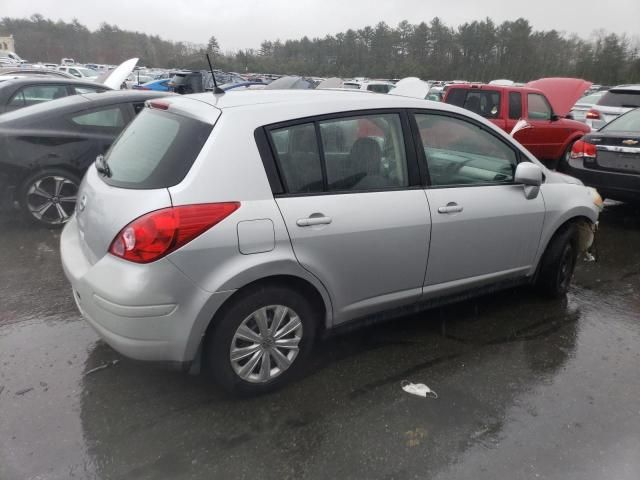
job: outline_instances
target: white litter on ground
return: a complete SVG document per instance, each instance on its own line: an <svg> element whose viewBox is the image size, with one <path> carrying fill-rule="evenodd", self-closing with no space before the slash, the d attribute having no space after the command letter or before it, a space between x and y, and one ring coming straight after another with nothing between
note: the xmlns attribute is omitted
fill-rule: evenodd
<svg viewBox="0 0 640 480"><path fill-rule="evenodd" d="M425 398L429 397L430 398L437 399L438 397L437 393L429 388L427 385L420 383L415 384L410 382L406 380L402 380L401 385L402 389L406 392L413 395L420 396Z"/></svg>

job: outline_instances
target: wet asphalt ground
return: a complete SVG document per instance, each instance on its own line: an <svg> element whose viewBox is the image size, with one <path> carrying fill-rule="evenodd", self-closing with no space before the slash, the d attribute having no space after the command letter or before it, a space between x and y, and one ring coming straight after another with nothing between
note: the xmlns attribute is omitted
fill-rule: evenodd
<svg viewBox="0 0 640 480"><path fill-rule="evenodd" d="M105 345L78 314L59 263L58 233L25 225L12 216L0 216L0 479L301 479L596 479L637 480L640 476L640 211L624 205L608 205L601 217L598 263L580 263L571 292L564 301L548 301L523 287L325 340L319 345L313 367L306 377L276 394L248 400L230 399L200 377L169 371L162 367L127 360ZM401 391L402 380L425 383L438 393L438 399L419 398Z"/></svg>

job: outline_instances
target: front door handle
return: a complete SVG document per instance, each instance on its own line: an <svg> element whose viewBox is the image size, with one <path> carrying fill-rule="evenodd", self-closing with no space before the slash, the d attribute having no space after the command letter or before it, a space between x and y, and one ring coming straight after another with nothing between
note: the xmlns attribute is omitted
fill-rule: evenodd
<svg viewBox="0 0 640 480"><path fill-rule="evenodd" d="M450 202L445 206L439 207L438 209L438 213L443 214L458 213L463 211L463 207L454 202Z"/></svg>
<svg viewBox="0 0 640 480"><path fill-rule="evenodd" d="M332 221L332 217L322 216L312 217L297 219L296 224L300 227L314 226L317 225L330 224Z"/></svg>

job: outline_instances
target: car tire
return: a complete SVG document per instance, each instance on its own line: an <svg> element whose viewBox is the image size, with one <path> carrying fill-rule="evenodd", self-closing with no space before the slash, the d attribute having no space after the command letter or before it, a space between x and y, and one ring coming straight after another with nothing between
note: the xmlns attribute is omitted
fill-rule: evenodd
<svg viewBox="0 0 640 480"><path fill-rule="evenodd" d="M26 219L36 224L50 228L61 228L69 219L74 212L80 181L78 176L66 170L58 168L48 168L36 172L28 177L21 185L18 199L23 213Z"/></svg>
<svg viewBox="0 0 640 480"><path fill-rule="evenodd" d="M313 346L318 322L317 314L301 293L292 289L274 285L255 288L239 293L221 312L205 337L203 363L204 370L218 385L231 394L242 396L250 396L262 394L278 389L298 376L304 369ZM262 316L260 312L264 312L263 320L267 322L261 328L258 321ZM281 315L280 326L273 325ZM282 335L286 330L292 330L288 334Z"/></svg>
<svg viewBox="0 0 640 480"><path fill-rule="evenodd" d="M547 296L554 298L562 298L568 291L578 258L578 234L576 226L572 224L568 224L560 229L552 238L542 258L536 280L536 285L541 292Z"/></svg>
<svg viewBox="0 0 640 480"><path fill-rule="evenodd" d="M576 142L571 142L568 146L567 148L564 152L561 158L559 159L557 167L557 171L562 172L562 173L566 172L568 168L570 155L574 144Z"/></svg>

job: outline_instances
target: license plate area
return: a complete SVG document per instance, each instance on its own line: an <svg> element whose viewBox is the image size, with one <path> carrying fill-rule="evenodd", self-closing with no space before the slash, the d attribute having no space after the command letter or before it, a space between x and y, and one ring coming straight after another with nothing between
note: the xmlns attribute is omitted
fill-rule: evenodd
<svg viewBox="0 0 640 480"><path fill-rule="evenodd" d="M632 153L607 151L599 150L597 154L596 162L599 168L614 171L626 173L640 174L640 151L636 154Z"/></svg>

